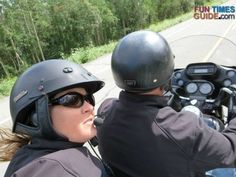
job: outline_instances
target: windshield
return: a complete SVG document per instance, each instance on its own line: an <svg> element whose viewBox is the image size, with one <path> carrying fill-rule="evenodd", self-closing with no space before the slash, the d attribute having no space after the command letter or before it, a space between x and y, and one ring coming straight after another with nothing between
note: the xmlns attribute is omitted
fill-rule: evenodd
<svg viewBox="0 0 236 177"><path fill-rule="evenodd" d="M236 44L231 41L228 39L219 36L211 35L191 35L193 36L189 36L181 38L172 42L170 42L170 45L175 56L175 68L183 68L187 66L187 65L191 63L202 62L213 62L220 65L231 66L236 66Z"/></svg>

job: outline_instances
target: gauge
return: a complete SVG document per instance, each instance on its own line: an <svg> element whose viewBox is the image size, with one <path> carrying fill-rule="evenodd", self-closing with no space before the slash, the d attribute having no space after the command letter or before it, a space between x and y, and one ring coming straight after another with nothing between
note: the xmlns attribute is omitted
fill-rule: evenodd
<svg viewBox="0 0 236 177"><path fill-rule="evenodd" d="M187 92L193 94L191 93L195 93L197 91L198 87L196 83L189 83L186 87Z"/></svg>
<svg viewBox="0 0 236 177"><path fill-rule="evenodd" d="M236 76L234 75L236 74L235 71L231 70L230 70L227 72L227 76L230 77Z"/></svg>
<svg viewBox="0 0 236 177"><path fill-rule="evenodd" d="M183 80L178 80L177 84L180 86L183 86L184 82Z"/></svg>
<svg viewBox="0 0 236 177"><path fill-rule="evenodd" d="M231 85L232 83L233 82L229 79L225 79L223 82L224 86L226 86L226 87Z"/></svg>
<svg viewBox="0 0 236 177"><path fill-rule="evenodd" d="M187 75L189 76L193 76L193 77L197 75L206 76L214 76L216 74L217 70L217 65L213 63L204 63L206 64L200 63L202 64L196 63L192 63L194 64L189 64L186 69Z"/></svg>
<svg viewBox="0 0 236 177"><path fill-rule="evenodd" d="M181 78L181 74L182 73L178 72L176 73L175 74L176 79L177 78Z"/></svg>
<svg viewBox="0 0 236 177"><path fill-rule="evenodd" d="M213 89L211 85L208 83L204 83L200 85L199 89L200 93L207 95L211 93Z"/></svg>

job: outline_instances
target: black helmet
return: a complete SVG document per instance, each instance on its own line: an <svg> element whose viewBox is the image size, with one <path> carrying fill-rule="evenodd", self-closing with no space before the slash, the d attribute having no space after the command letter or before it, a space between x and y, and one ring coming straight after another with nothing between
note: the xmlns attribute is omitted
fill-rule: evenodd
<svg viewBox="0 0 236 177"><path fill-rule="evenodd" d="M151 90L160 86L163 86L168 83L172 75L174 68L173 54L167 42L160 34L150 31L138 31L129 34L120 40L113 52L112 57L111 65L113 76L117 86L127 91L134 92L142 92Z"/></svg>
<svg viewBox="0 0 236 177"><path fill-rule="evenodd" d="M68 89L75 87L80 87L85 88L88 94L92 94L100 89L104 86L104 82L98 79L80 65L74 63L66 60L56 59L51 60L47 60L36 64L31 67L27 70L18 78L13 87L11 92L10 99L10 110L13 123L13 132L29 134L29 135L34 136L54 138L59 136L53 130L49 112L48 107L49 102L48 101L49 97L54 95L59 92L63 90Z"/></svg>

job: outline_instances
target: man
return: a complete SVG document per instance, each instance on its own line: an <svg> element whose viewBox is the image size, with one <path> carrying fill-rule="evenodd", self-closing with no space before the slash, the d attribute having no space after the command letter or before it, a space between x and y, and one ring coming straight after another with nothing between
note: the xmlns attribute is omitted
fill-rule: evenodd
<svg viewBox="0 0 236 177"><path fill-rule="evenodd" d="M139 31L129 34L120 40L113 52L111 66L114 79L117 85L124 90L120 91L119 99L108 99L103 102L98 110L98 115L105 118L103 125L98 130L99 150L105 162L109 164L116 176L121 177L131 176L132 177L193 177L202 174L206 171L214 168L235 166L236 152L236 119L231 120L228 127L224 131L224 133L220 133L210 128L200 119L194 114L188 111L177 112L170 108L167 104L168 99L163 95L168 88L174 67L173 55L169 46L165 39L157 33L149 31Z"/></svg>

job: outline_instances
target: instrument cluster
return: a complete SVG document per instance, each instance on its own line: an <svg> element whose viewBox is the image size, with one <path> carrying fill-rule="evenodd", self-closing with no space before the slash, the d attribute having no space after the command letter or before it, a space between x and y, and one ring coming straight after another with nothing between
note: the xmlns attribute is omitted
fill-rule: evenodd
<svg viewBox="0 0 236 177"><path fill-rule="evenodd" d="M213 63L207 62L209 63L196 63L190 64L184 69L176 69L172 77L172 88L177 88L183 96L187 96L189 97L194 96L208 98L214 97L218 94L220 89L223 87L227 87L231 85L232 84L236 84L236 68L232 67L220 66Z"/></svg>

